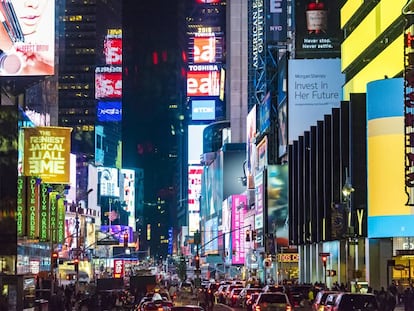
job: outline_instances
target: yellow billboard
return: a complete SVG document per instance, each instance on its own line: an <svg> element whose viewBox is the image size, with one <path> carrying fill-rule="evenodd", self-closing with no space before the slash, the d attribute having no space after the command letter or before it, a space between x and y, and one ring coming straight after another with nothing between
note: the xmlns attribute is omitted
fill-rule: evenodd
<svg viewBox="0 0 414 311"><path fill-rule="evenodd" d="M23 174L26 176L33 176L40 177L44 183L55 183L62 184L69 183L70 175L70 160L71 138L70 136L72 128L58 127L35 127L33 128L24 128L24 157Z"/></svg>

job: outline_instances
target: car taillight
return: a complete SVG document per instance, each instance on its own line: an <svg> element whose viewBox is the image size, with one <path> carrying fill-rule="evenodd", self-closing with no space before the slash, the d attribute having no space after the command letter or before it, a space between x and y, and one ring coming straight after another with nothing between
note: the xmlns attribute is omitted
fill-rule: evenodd
<svg viewBox="0 0 414 311"><path fill-rule="evenodd" d="M287 306L286 307L286 311L292 311L292 307L289 305Z"/></svg>
<svg viewBox="0 0 414 311"><path fill-rule="evenodd" d="M163 306L159 307L158 306L157 311L163 311L163 307L161 307Z"/></svg>

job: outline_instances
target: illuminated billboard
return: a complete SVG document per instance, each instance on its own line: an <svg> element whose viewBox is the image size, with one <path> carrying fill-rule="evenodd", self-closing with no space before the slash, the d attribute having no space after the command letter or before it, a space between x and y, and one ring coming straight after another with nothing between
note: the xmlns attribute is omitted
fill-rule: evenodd
<svg viewBox="0 0 414 311"><path fill-rule="evenodd" d="M118 169L114 168L104 167L99 167L97 168L98 174L98 178L100 195L103 196L110 196L119 197L120 193L119 180L119 174Z"/></svg>
<svg viewBox="0 0 414 311"><path fill-rule="evenodd" d="M201 183L201 181L203 170L203 166L189 166L188 171L188 211L191 212L199 212L200 210Z"/></svg>
<svg viewBox="0 0 414 311"><path fill-rule="evenodd" d="M342 99L342 87L346 78L341 72L341 63L340 59L311 59L307 60L295 59L290 59L288 69L288 84L289 88L288 97L288 137L289 143L295 140L311 127L316 124L318 120L323 120L325 114L331 114L332 108L338 108Z"/></svg>
<svg viewBox="0 0 414 311"><path fill-rule="evenodd" d="M189 125L188 128L188 164L200 164L200 160L201 156L203 153L203 132L206 127L206 125Z"/></svg>
<svg viewBox="0 0 414 311"><path fill-rule="evenodd" d="M405 237L414 235L414 208L406 204L408 197L405 192L404 139L404 103L403 78L387 79L370 82L367 86L367 152L368 226L368 238L394 237Z"/></svg>
<svg viewBox="0 0 414 311"><path fill-rule="evenodd" d="M104 47L105 63L108 65L122 65L122 30L120 29L108 29L108 33L104 41Z"/></svg>
<svg viewBox="0 0 414 311"><path fill-rule="evenodd" d="M189 70L187 73L187 97L212 96L220 96L220 68L216 65L199 65L197 66L193 65L189 65Z"/></svg>
<svg viewBox="0 0 414 311"><path fill-rule="evenodd" d="M25 176L33 176L40 177L44 183L62 183L66 184L70 182L70 160L71 134L72 128L58 127L36 127L34 128L24 128L24 159L23 172Z"/></svg>
<svg viewBox="0 0 414 311"><path fill-rule="evenodd" d="M254 188L254 179L256 163L256 142L255 144L257 131L256 118L256 105L250 111L247 116L246 126L247 130L246 144L247 150L246 154L247 154L246 172L247 182L247 186L250 190Z"/></svg>
<svg viewBox="0 0 414 311"><path fill-rule="evenodd" d="M214 99L210 100L193 100L191 101L192 117L191 117L193 121L211 121L215 120L215 104L216 104Z"/></svg>
<svg viewBox="0 0 414 311"><path fill-rule="evenodd" d="M0 43L1 54L0 57L0 76L54 75L55 37L55 1L42 1L35 6L24 1L16 0L7 0L0 3L0 18L2 22L1 30Z"/></svg>
<svg viewBox="0 0 414 311"><path fill-rule="evenodd" d="M245 256L245 227L244 220L246 212L247 201L247 197L244 195L232 195L230 200L231 210L231 227L232 231L231 235L232 253L232 264L244 264Z"/></svg>
<svg viewBox="0 0 414 311"><path fill-rule="evenodd" d="M95 99L101 99L105 98L108 99L118 99L122 98L122 67L103 66L95 68Z"/></svg>
<svg viewBox="0 0 414 311"><path fill-rule="evenodd" d="M285 247L289 246L288 223L288 218L289 214L288 205L288 165L269 165L267 172L267 221L268 235L272 237L272 239L268 239L266 247L270 249Z"/></svg>
<svg viewBox="0 0 414 311"><path fill-rule="evenodd" d="M294 18L296 34L296 58L327 58L340 57L340 53L342 38L342 32L340 26L340 0L322 0L316 1L300 0L296 0L294 10L295 14Z"/></svg>
<svg viewBox="0 0 414 311"><path fill-rule="evenodd" d="M287 0L269 0L265 1L266 11L267 12L266 17L266 27L267 31L266 36L267 41L279 42L280 41L287 41L287 24L288 26L287 17Z"/></svg>
<svg viewBox="0 0 414 311"><path fill-rule="evenodd" d="M120 101L98 101L97 108L97 117L99 121L104 122L117 122L122 121L122 102Z"/></svg>
<svg viewBox="0 0 414 311"><path fill-rule="evenodd" d="M189 63L197 64L214 63L218 63L222 61L223 37L217 36L213 33L195 33L194 36L189 39Z"/></svg>

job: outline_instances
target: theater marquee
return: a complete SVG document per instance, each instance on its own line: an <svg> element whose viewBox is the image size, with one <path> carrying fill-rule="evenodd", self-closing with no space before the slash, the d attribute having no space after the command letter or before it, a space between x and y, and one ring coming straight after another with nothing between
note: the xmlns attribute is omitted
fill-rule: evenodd
<svg viewBox="0 0 414 311"><path fill-rule="evenodd" d="M70 173L70 157L71 139L70 134L72 129L61 127L36 127L34 128L24 128L24 161L23 172L25 176L31 176L40 177L44 183L55 183L64 184L69 183Z"/></svg>

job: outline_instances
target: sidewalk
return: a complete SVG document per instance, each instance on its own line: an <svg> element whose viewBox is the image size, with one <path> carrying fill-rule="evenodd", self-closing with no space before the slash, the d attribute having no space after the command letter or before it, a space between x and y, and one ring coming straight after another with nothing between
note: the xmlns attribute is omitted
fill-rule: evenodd
<svg viewBox="0 0 414 311"><path fill-rule="evenodd" d="M395 311L404 311L404 305L402 304L399 305L398 304L394 310Z"/></svg>

